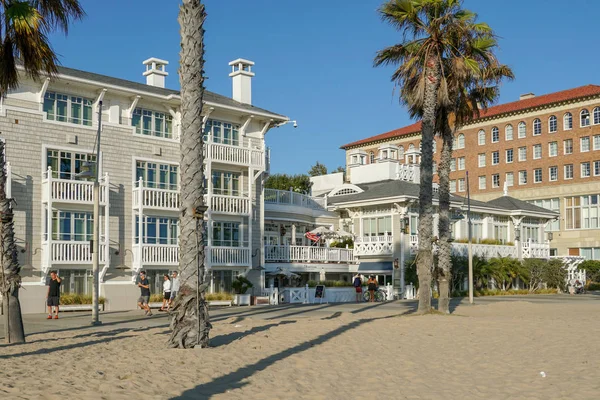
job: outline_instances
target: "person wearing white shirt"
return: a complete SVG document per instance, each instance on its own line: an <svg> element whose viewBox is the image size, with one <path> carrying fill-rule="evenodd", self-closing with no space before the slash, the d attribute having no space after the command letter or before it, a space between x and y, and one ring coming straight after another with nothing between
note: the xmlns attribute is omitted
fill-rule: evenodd
<svg viewBox="0 0 600 400"><path fill-rule="evenodd" d="M170 295L169 307L171 306L173 301L177 295L179 291L180 287L180 281L178 277L178 274L175 270L172 274L171 297Z"/></svg>
<svg viewBox="0 0 600 400"><path fill-rule="evenodd" d="M163 303L160 309L160 311L165 311L165 304L166 306L167 304L167 309L166 311L169 311L170 305L171 304L170 300L171 298L172 284L168 274L164 274L163 291Z"/></svg>

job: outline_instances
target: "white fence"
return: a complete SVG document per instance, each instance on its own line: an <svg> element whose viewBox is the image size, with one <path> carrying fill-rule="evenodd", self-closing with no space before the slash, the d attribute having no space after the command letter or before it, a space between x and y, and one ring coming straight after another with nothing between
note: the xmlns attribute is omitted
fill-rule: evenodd
<svg viewBox="0 0 600 400"><path fill-rule="evenodd" d="M59 202L92 204L94 200L93 195L93 189L94 183L89 181L65 179L54 178L52 169L50 167L43 173L42 182L42 198L43 202ZM100 186L100 204L106 204L108 196L108 174L100 178L99 182Z"/></svg>
<svg viewBox="0 0 600 400"><path fill-rule="evenodd" d="M313 246L292 246L266 245L265 249L265 262L324 262L345 263L354 261L354 254L352 249L319 247Z"/></svg>
<svg viewBox="0 0 600 400"><path fill-rule="evenodd" d="M206 249L209 261L211 266L251 266L251 258L250 249L246 247L207 247Z"/></svg>
<svg viewBox="0 0 600 400"><path fill-rule="evenodd" d="M180 203L179 194L179 190L173 190L154 188L144 187L144 183L141 179L134 184L132 203L133 208L140 208L138 207L178 211Z"/></svg>
<svg viewBox="0 0 600 400"><path fill-rule="evenodd" d="M391 255L393 252L393 236L389 235L385 235L381 236L369 236L359 237L355 238L354 249L354 256L380 255Z"/></svg>
<svg viewBox="0 0 600 400"><path fill-rule="evenodd" d="M309 196L291 191L278 190L274 189L264 189L264 200L265 204L289 205L313 209L320 210L324 210L326 206L326 202L325 198L313 198Z"/></svg>
<svg viewBox="0 0 600 400"><path fill-rule="evenodd" d="M212 212L224 213L229 214L241 214L248 215L250 212L250 199L246 197L227 196L221 195L212 195L210 202L210 208Z"/></svg>
<svg viewBox="0 0 600 400"><path fill-rule="evenodd" d="M83 242L67 241L51 241L51 250L50 261L54 263L68 264L91 263L92 261L92 254L90 248L90 243L87 241ZM106 244L101 242L100 247L99 262L104 264L105 260ZM42 247L47 247L47 245Z"/></svg>

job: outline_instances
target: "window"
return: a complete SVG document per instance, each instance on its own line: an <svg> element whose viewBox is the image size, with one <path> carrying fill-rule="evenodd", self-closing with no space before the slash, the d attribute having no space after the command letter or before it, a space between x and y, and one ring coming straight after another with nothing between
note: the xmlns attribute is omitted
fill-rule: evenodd
<svg viewBox="0 0 600 400"><path fill-rule="evenodd" d="M79 241L84 242L92 240L93 230L93 214L89 212L59 211L52 211L52 240L65 241Z"/></svg>
<svg viewBox="0 0 600 400"><path fill-rule="evenodd" d="M550 142L549 145L549 155L550 157L554 157L558 155L558 143L556 142Z"/></svg>
<svg viewBox="0 0 600 400"><path fill-rule="evenodd" d="M492 143L496 143L499 142L499 130L497 127L493 127L491 131L491 139Z"/></svg>
<svg viewBox="0 0 600 400"><path fill-rule="evenodd" d="M522 235L521 240L525 242L530 241L535 242L539 242L540 224L538 219L530 218L525 218L522 223Z"/></svg>
<svg viewBox="0 0 600 400"><path fill-rule="evenodd" d="M492 165L498 165L499 163L499 151L496 151L492 152Z"/></svg>
<svg viewBox="0 0 600 400"><path fill-rule="evenodd" d="M481 190L486 189L486 176L479 176L479 189Z"/></svg>
<svg viewBox="0 0 600 400"><path fill-rule="evenodd" d="M392 220L391 216L382 216L384 217L367 218L363 218L362 221L363 230L362 235L365 236L386 236L392 234Z"/></svg>
<svg viewBox="0 0 600 400"><path fill-rule="evenodd" d="M549 168L549 180L552 181L557 181L558 179L558 166L552 166L550 167Z"/></svg>
<svg viewBox="0 0 600 400"><path fill-rule="evenodd" d="M450 170L452 171L456 171L456 158L452 158L450 162Z"/></svg>
<svg viewBox="0 0 600 400"><path fill-rule="evenodd" d="M581 137L580 140L580 152L586 152L590 151L590 137L588 136L584 137Z"/></svg>
<svg viewBox="0 0 600 400"><path fill-rule="evenodd" d="M458 136L457 145L456 149L464 149L465 147L465 135L461 133Z"/></svg>
<svg viewBox="0 0 600 400"><path fill-rule="evenodd" d="M600 228L599 222L600 206L600 195L594 194L596 195L591 195L567 197L565 199L565 204L566 216L565 214L566 229L596 229Z"/></svg>
<svg viewBox="0 0 600 400"><path fill-rule="evenodd" d="M595 107L593 110L593 123L596 124L600 124L600 107Z"/></svg>
<svg viewBox="0 0 600 400"><path fill-rule="evenodd" d="M93 276L91 270L79 269L65 269L59 271L61 282L60 289L61 293L84 294L92 295L93 286L92 282Z"/></svg>
<svg viewBox="0 0 600 400"><path fill-rule="evenodd" d="M456 186L457 188L456 181L457 180L450 180L449 184L450 188L450 192L453 193L457 192L456 191Z"/></svg>
<svg viewBox="0 0 600 400"><path fill-rule="evenodd" d="M142 243L149 244L156 244L177 245L178 243L179 225L179 219L176 217L165 217L143 216L142 221ZM136 216L135 235L135 243L139 244L140 240L139 223L139 216Z"/></svg>
<svg viewBox="0 0 600 400"><path fill-rule="evenodd" d="M526 147L521 147L518 149L518 153L519 161L526 161L527 156L526 155Z"/></svg>
<svg viewBox="0 0 600 400"><path fill-rule="evenodd" d="M572 154L573 152L573 140L571 139L568 139L564 140L564 153L565 155Z"/></svg>
<svg viewBox="0 0 600 400"><path fill-rule="evenodd" d="M593 138L593 150L600 150L600 135L594 135Z"/></svg>
<svg viewBox="0 0 600 400"><path fill-rule="evenodd" d="M579 248L580 253L579 255L583 257L587 260L600 260L600 247L595 247L597 248Z"/></svg>
<svg viewBox="0 0 600 400"><path fill-rule="evenodd" d="M405 151L403 146L399 146L398 149L398 158L399 160L403 160L404 158L404 153Z"/></svg>
<svg viewBox="0 0 600 400"><path fill-rule="evenodd" d="M482 154L478 154L478 166L481 167L485 167L486 165L486 157L485 153L480 153Z"/></svg>
<svg viewBox="0 0 600 400"><path fill-rule="evenodd" d="M590 114L588 110L587 109L583 109L580 113L580 125L581 127L585 127L590 125Z"/></svg>
<svg viewBox="0 0 600 400"><path fill-rule="evenodd" d="M507 243L508 237L509 217L493 217L493 238L499 241L503 244Z"/></svg>
<svg viewBox="0 0 600 400"><path fill-rule="evenodd" d="M506 152L506 163L512 163L514 159L514 153L513 149L507 149Z"/></svg>
<svg viewBox="0 0 600 400"><path fill-rule="evenodd" d="M136 133L149 136L160 137L169 139L173 137L173 133L172 118L170 114L148 110L146 109L136 108L133 113L132 118L132 124L136 129ZM210 120L206 125L210 127Z"/></svg>
<svg viewBox="0 0 600 400"><path fill-rule="evenodd" d="M514 173L512 172L507 172L506 175L506 180L507 186L514 186Z"/></svg>
<svg viewBox="0 0 600 400"><path fill-rule="evenodd" d="M465 190L465 179L463 178L459 179L458 180L458 191L460 192L464 192Z"/></svg>
<svg viewBox="0 0 600 400"><path fill-rule="evenodd" d="M213 221L212 226L212 242L213 246L240 247L242 247L241 234L241 227L239 222L225 222Z"/></svg>
<svg viewBox="0 0 600 400"><path fill-rule="evenodd" d="M464 170L465 168L465 157L459 157L458 160L458 170Z"/></svg>
<svg viewBox="0 0 600 400"><path fill-rule="evenodd" d="M585 162L581 163L581 177L583 178L590 177L591 175L591 167L590 162Z"/></svg>
<svg viewBox="0 0 600 400"><path fill-rule="evenodd" d="M541 144L537 144L533 146L533 159L540 159L542 156L542 146Z"/></svg>
<svg viewBox="0 0 600 400"><path fill-rule="evenodd" d="M204 141L211 141L214 143L225 144L235 146L240 146L239 135L239 125L209 119L205 125L204 134Z"/></svg>
<svg viewBox="0 0 600 400"><path fill-rule="evenodd" d="M47 149L47 167L51 168L53 178L72 180L80 180L83 179L76 176L83 171L84 163L96 163L96 156L92 154L51 149Z"/></svg>
<svg viewBox="0 0 600 400"><path fill-rule="evenodd" d="M594 176L600 176L600 161L594 161Z"/></svg>
<svg viewBox="0 0 600 400"><path fill-rule="evenodd" d="M523 121L518 124L518 138L525 138L526 136L526 125Z"/></svg>
<svg viewBox="0 0 600 400"><path fill-rule="evenodd" d="M220 171L212 171L212 185L213 193L216 195L237 196L241 196L240 187L241 177L239 173L228 172Z"/></svg>
<svg viewBox="0 0 600 400"><path fill-rule="evenodd" d="M564 166L564 179L573 179L573 164L568 164Z"/></svg>
<svg viewBox="0 0 600 400"><path fill-rule="evenodd" d="M62 122L67 122L80 125L88 126L92 126L92 100L80 97L73 96L47 91L44 97L43 110L46 114L46 119Z"/></svg>
<svg viewBox="0 0 600 400"><path fill-rule="evenodd" d="M527 184L527 171L525 170L521 171L519 171L519 185L523 185Z"/></svg>
<svg viewBox="0 0 600 400"><path fill-rule="evenodd" d="M564 114L563 119L563 129L566 130L571 130L573 126L573 118L571 113L569 112L568 112Z"/></svg>
<svg viewBox="0 0 600 400"><path fill-rule="evenodd" d="M560 212L559 199L557 198L550 199L534 200L528 202L535 205L558 213ZM560 221L557 219L549 222L546 225L545 231L560 231Z"/></svg>
<svg viewBox="0 0 600 400"><path fill-rule="evenodd" d="M542 170L541 168L537 168L535 169L534 170L534 183L541 183L542 181Z"/></svg>
<svg viewBox="0 0 600 400"><path fill-rule="evenodd" d="M500 175L498 174L493 174L492 177L492 187L495 188L499 188L500 186Z"/></svg>
<svg viewBox="0 0 600 400"><path fill-rule="evenodd" d="M178 190L178 165L166 164L147 161L136 161L136 183L141 178L145 187L171 190Z"/></svg>
<svg viewBox="0 0 600 400"><path fill-rule="evenodd" d="M374 152L371 151L369 154L369 162L370 164L374 164L375 162L375 156Z"/></svg>
<svg viewBox="0 0 600 400"><path fill-rule="evenodd" d="M553 115L549 117L549 131L550 133L554 133L557 132L557 117Z"/></svg>
<svg viewBox="0 0 600 400"><path fill-rule="evenodd" d="M484 130L480 130L478 133L478 144L481 145L485 145L485 132Z"/></svg>
<svg viewBox="0 0 600 400"><path fill-rule="evenodd" d="M506 125L505 130L505 140L510 141L508 140L513 140L513 126L511 125Z"/></svg>
<svg viewBox="0 0 600 400"><path fill-rule="evenodd" d="M541 135L542 131L541 120L538 118L536 118L533 122L533 135L536 136Z"/></svg>

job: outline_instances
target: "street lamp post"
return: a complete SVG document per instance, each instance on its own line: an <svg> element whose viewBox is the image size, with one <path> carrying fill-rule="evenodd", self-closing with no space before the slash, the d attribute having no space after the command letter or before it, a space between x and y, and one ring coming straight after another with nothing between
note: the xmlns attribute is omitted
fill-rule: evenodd
<svg viewBox="0 0 600 400"><path fill-rule="evenodd" d="M472 245L472 223L470 209L470 195L469 176L467 170L466 174L467 196L467 212L468 234L468 279L469 303L473 304L474 300L473 297L474 293L473 284L473 268Z"/></svg>

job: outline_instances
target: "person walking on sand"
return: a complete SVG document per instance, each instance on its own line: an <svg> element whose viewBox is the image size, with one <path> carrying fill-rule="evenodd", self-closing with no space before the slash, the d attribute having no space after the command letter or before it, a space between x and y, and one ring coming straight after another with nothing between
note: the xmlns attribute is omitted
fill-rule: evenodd
<svg viewBox="0 0 600 400"><path fill-rule="evenodd" d="M169 311L170 305L170 301L172 290L172 283L170 279L168 274L164 274L163 289L163 302L161 307L158 311L165 311L165 304L166 306L167 304L167 309L166 311Z"/></svg>
<svg viewBox="0 0 600 400"><path fill-rule="evenodd" d="M355 287L356 295L356 302L359 303L362 301L362 281L361 277L359 273L358 273L354 276L353 281L353 286Z"/></svg>
<svg viewBox="0 0 600 400"><path fill-rule="evenodd" d="M47 299L48 316L47 319L53 319L53 307L55 311L54 319L58 319L60 298L60 292L61 278L58 277L57 271L50 271L50 279L48 284Z"/></svg>
<svg viewBox="0 0 600 400"><path fill-rule="evenodd" d="M178 277L178 274L175 270L172 274L171 287L171 293L169 303L169 309L172 305L172 303L175 298L176 297L180 287L180 281Z"/></svg>
<svg viewBox="0 0 600 400"><path fill-rule="evenodd" d="M141 290L141 294L138 300L138 306L145 310L145 315L149 316L153 315L150 309L149 305L150 293L149 282L146 276L145 271L140 271L140 278L138 284Z"/></svg>
<svg viewBox="0 0 600 400"><path fill-rule="evenodd" d="M371 275L367 283L368 287L368 290L370 294L370 298L369 302L374 302L375 300L375 292L377 289L377 283L378 283L374 275Z"/></svg>

